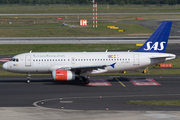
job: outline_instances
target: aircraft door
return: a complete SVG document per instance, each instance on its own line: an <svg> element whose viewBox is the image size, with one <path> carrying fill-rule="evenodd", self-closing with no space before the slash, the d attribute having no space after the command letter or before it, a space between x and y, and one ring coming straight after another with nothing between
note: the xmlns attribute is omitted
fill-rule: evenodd
<svg viewBox="0 0 180 120"><path fill-rule="evenodd" d="M74 64L75 64L75 58L73 56L71 59L71 63Z"/></svg>
<svg viewBox="0 0 180 120"><path fill-rule="evenodd" d="M133 65L137 66L138 64L139 66L139 55L138 54L134 54L134 61Z"/></svg>
<svg viewBox="0 0 180 120"><path fill-rule="evenodd" d="M26 55L25 61L25 65L26 67L30 67L31 65L31 56L30 55Z"/></svg>

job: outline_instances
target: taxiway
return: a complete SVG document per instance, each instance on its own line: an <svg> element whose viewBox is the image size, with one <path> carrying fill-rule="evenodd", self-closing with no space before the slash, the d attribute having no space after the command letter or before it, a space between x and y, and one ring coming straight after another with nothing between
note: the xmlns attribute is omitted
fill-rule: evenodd
<svg viewBox="0 0 180 120"><path fill-rule="evenodd" d="M180 90L179 86L180 82L180 76L122 76L124 77L116 76L92 76L90 80L106 80L112 85L104 86L86 86L80 81L63 82L57 83L52 80L51 76L44 76L40 77L32 77L31 83L29 84L26 83L26 77L0 77L0 89L1 87L0 96L0 107L34 107L32 106L40 107L57 109L61 109L62 105L64 109L75 110L104 110L107 108L111 110L132 110L149 111L147 110L154 111L179 111L180 107L176 106L168 106L138 105L131 105L124 103L129 101L149 100L176 100L180 99ZM161 85L134 85L130 79L138 79L142 80L149 79L153 79Z"/></svg>

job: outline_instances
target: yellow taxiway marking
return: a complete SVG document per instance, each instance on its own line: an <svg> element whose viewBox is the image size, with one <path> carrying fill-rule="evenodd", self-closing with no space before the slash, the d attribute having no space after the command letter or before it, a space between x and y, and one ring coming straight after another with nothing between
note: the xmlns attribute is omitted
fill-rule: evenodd
<svg viewBox="0 0 180 120"><path fill-rule="evenodd" d="M126 87L123 83L116 78L115 79L124 87Z"/></svg>

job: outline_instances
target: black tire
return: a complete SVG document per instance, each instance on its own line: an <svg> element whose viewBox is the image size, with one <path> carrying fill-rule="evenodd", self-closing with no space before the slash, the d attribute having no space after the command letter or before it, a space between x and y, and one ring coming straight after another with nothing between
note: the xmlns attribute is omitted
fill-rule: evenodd
<svg viewBox="0 0 180 120"><path fill-rule="evenodd" d="M82 76L82 80L84 84L89 84L89 80L87 78L83 77Z"/></svg>

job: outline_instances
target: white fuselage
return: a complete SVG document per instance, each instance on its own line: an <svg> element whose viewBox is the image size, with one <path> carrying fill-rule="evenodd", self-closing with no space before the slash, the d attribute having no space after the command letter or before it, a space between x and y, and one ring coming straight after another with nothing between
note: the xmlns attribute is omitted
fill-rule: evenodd
<svg viewBox="0 0 180 120"><path fill-rule="evenodd" d="M8 71L14 72L25 73L50 73L54 70L56 70L60 68L77 67L85 66L104 65L108 65L104 68L106 69L101 69L87 70L86 73L89 74L94 74L110 72L120 72L124 71L137 69L143 67L144 67L158 63L164 62L168 60L174 59L176 57L174 54L162 53L132 52L51 52L47 53L43 52L37 52L32 53L28 53L20 54L15 56L9 61L4 64L2 67ZM115 63L114 68L112 66L108 66L112 64Z"/></svg>

